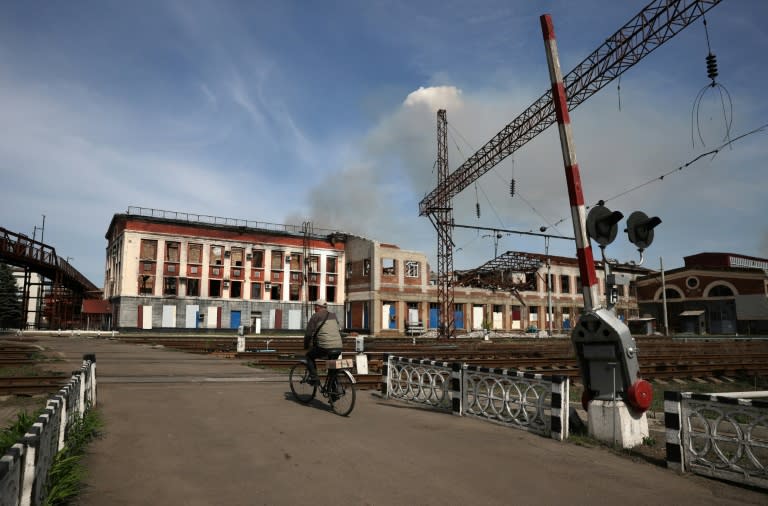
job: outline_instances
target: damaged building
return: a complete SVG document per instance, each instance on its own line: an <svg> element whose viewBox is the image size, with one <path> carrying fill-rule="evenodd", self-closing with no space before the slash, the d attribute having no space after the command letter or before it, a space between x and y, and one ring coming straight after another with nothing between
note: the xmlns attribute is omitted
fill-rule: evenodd
<svg viewBox="0 0 768 506"><path fill-rule="evenodd" d="M268 329L301 331L304 327L315 300L326 299L346 329L376 335L417 334L439 326L436 280L424 253L405 250L393 245L328 229L316 229L309 223L292 226L132 207L125 213L114 215L106 234L107 243L104 294L111 306L113 327L120 329L243 329L252 332ZM520 252L506 252L476 269L454 272L454 324L458 334L483 329L517 332L548 330L554 333L568 332L583 305L577 259ZM622 319L638 316L634 284L619 287L616 309ZM650 271L631 265L614 266L614 272L625 272L633 279ZM601 276L601 293L605 293L604 280Z"/></svg>

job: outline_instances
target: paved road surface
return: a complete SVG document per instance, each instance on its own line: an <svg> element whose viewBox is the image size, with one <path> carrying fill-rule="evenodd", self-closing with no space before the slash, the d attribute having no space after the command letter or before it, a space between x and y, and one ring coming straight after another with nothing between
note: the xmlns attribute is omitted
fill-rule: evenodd
<svg viewBox="0 0 768 506"><path fill-rule="evenodd" d="M76 370L83 353L94 352L97 357L98 407L105 422L104 435L89 446L87 488L80 500L81 505L334 505L430 505L673 504L720 505L768 504L768 494L696 476L679 474L642 461L637 462L602 449L562 443L491 423L424 410L381 398L373 391L359 391L356 408L348 419L334 415L323 402L307 406L292 401L285 374L245 367L241 362L101 339L43 337L37 341L62 357L62 370Z"/></svg>

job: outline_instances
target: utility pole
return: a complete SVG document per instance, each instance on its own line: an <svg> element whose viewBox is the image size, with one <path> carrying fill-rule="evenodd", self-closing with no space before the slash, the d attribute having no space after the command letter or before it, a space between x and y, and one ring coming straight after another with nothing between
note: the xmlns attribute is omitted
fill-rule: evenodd
<svg viewBox="0 0 768 506"><path fill-rule="evenodd" d="M545 251L547 271L546 283L547 289L547 311L548 333L548 337L552 338L553 332L552 295L551 270L551 261L548 253L549 243L549 237L545 236Z"/></svg>
<svg viewBox="0 0 768 506"><path fill-rule="evenodd" d="M665 275L663 265L663 259L664 258L660 257L660 266L662 285L662 290L663 312L664 330L665 336L669 335L668 325L668 321L667 304L666 296Z"/></svg>

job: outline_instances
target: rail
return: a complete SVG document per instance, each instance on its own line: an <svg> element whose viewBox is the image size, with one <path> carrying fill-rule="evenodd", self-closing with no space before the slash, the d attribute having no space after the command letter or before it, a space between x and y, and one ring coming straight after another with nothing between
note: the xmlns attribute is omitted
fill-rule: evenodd
<svg viewBox="0 0 768 506"><path fill-rule="evenodd" d="M277 224L273 223L241 219L198 214L133 206L129 206L126 212L127 215L182 221L191 223L240 227L298 235L304 235L304 227L300 225ZM314 227L312 236L317 236L326 237L330 235L341 234L335 230Z"/></svg>

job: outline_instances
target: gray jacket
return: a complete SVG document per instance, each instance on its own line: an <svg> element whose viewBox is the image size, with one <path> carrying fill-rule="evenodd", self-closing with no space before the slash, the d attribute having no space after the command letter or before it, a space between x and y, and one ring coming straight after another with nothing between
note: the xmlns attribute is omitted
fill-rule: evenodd
<svg viewBox="0 0 768 506"><path fill-rule="evenodd" d="M320 310L313 315L308 322L304 337L304 344L306 348L317 346L318 347L328 349L341 349L343 346L338 320L335 314L326 310ZM317 330L317 338L315 342L312 342L312 338Z"/></svg>

